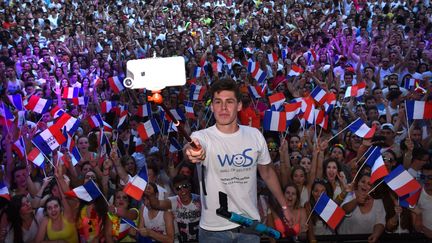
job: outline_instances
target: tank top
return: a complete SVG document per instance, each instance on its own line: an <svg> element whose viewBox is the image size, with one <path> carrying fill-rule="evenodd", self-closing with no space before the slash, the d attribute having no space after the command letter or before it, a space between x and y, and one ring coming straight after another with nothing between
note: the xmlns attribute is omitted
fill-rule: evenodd
<svg viewBox="0 0 432 243"><path fill-rule="evenodd" d="M63 229L59 231L54 231L52 228L52 220L48 219L47 231L47 235L49 240L63 240L69 243L78 243L78 235L77 233L75 224L73 223L68 222L62 214L63 228Z"/></svg>
<svg viewBox="0 0 432 243"><path fill-rule="evenodd" d="M150 229L154 231L165 235L166 233L166 229L165 225L164 216L163 218L164 211L158 211L157 216L151 219L150 219L148 213L149 215L149 209L148 211L147 207L144 207L143 213L144 225L145 227Z"/></svg>

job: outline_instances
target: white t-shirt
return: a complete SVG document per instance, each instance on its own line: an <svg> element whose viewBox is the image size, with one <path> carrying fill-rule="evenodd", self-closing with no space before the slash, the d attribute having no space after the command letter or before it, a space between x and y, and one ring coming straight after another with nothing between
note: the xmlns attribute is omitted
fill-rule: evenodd
<svg viewBox="0 0 432 243"><path fill-rule="evenodd" d="M422 213L422 222L424 226L430 230L432 230L432 195L429 195L422 187L422 189L419 200L417 206L421 209Z"/></svg>
<svg viewBox="0 0 432 243"><path fill-rule="evenodd" d="M184 242L197 240L198 232L198 228L199 222L201 215L201 207L200 196L196 194L192 194L192 198L191 202L187 205L183 204L178 196L174 196L168 198L171 202L172 211L174 215L178 228L180 236Z"/></svg>
<svg viewBox="0 0 432 243"><path fill-rule="evenodd" d="M338 229L338 234L369 234L373 233L373 229L376 224L381 224L384 226L386 222L385 219L385 210L381 199L374 199L372 209L366 213L362 213L358 205L351 214L347 214L340 225Z"/></svg>
<svg viewBox="0 0 432 243"><path fill-rule="evenodd" d="M206 152L206 158L202 163L205 167L205 183L207 195L203 195L202 180L200 180L202 210L200 223L200 227L206 230L213 231L217 231L226 230L238 227L238 225L215 214L219 206L219 191L226 193L228 198L228 210L256 220L261 220L257 206L257 164L264 165L269 164L271 160L265 140L262 134L255 128L240 125L238 131L232 134L225 134L221 132L214 126L193 133L192 137L197 138ZM201 176L201 166L198 165L198 172Z"/></svg>

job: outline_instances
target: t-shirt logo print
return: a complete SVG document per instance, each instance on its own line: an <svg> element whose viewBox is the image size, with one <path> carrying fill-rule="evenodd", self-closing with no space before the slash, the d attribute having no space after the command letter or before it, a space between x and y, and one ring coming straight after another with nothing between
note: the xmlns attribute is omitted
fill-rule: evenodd
<svg viewBox="0 0 432 243"><path fill-rule="evenodd" d="M249 156L248 155L248 151L249 153L253 150L251 148L247 148L241 153L237 154L233 154L217 155L217 157L222 167L228 166L243 167L248 167L253 165L254 163L253 157Z"/></svg>

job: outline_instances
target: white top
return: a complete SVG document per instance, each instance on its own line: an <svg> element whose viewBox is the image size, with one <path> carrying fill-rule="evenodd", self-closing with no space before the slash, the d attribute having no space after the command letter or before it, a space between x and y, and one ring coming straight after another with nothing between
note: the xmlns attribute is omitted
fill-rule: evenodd
<svg viewBox="0 0 432 243"><path fill-rule="evenodd" d="M421 209L422 213L422 222L424 226L430 230L432 230L432 195L429 195L422 187L422 189L419 200L417 206Z"/></svg>
<svg viewBox="0 0 432 243"><path fill-rule="evenodd" d="M23 228L22 227L22 232L23 242L33 242L35 238L38 231L38 222L37 224L36 220L33 220L31 225L29 229L27 230ZM4 242L14 242L14 232L13 228L9 228L11 227L9 224L8 228L11 229L8 231Z"/></svg>
<svg viewBox="0 0 432 243"><path fill-rule="evenodd" d="M381 199L372 199L373 201L372 209L366 213L362 213L358 205L351 214L347 214L340 225L338 229L338 234L371 234L375 225L380 224L385 225L385 210Z"/></svg>
<svg viewBox="0 0 432 243"><path fill-rule="evenodd" d="M303 207L304 207L305 203L309 201L309 192L306 186L303 186L300 194L300 206Z"/></svg>
<svg viewBox="0 0 432 243"><path fill-rule="evenodd" d="M192 199L190 203L186 205L181 202L179 196L168 197L169 201L170 199L172 211L176 221L180 235L183 241L197 240L198 232L198 227L201 214L201 207L200 196L196 194L192 194Z"/></svg>
<svg viewBox="0 0 432 243"><path fill-rule="evenodd" d="M233 223L228 220L216 215L216 209L220 208L219 201L219 191L226 193L228 198L228 210L256 220L261 220L257 206L257 164L265 165L271 163L271 159L268 150L266 142L260 131L255 128L240 125L237 132L230 134L225 134L221 132L214 126L193 133L192 137L198 139L201 145L206 151L206 158L202 163L205 167L205 183L207 195L203 196L202 181L200 177L202 210L200 223L200 227L206 230L213 231L217 231L226 230L238 227L238 224ZM201 175L201 166L197 166L199 175Z"/></svg>
<svg viewBox="0 0 432 243"><path fill-rule="evenodd" d="M145 227L150 229L161 234L166 234L166 228L164 218L164 211L158 211L157 216L152 219L150 219L148 215L149 211L147 207L144 207L143 214L144 221L144 225Z"/></svg>

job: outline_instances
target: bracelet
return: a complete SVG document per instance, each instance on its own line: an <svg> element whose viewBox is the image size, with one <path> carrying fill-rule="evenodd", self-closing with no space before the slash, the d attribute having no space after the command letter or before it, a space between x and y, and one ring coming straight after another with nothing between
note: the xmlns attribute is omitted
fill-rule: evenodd
<svg viewBox="0 0 432 243"><path fill-rule="evenodd" d="M283 209L281 210L288 210L288 208L289 207L285 206L280 207Z"/></svg>

